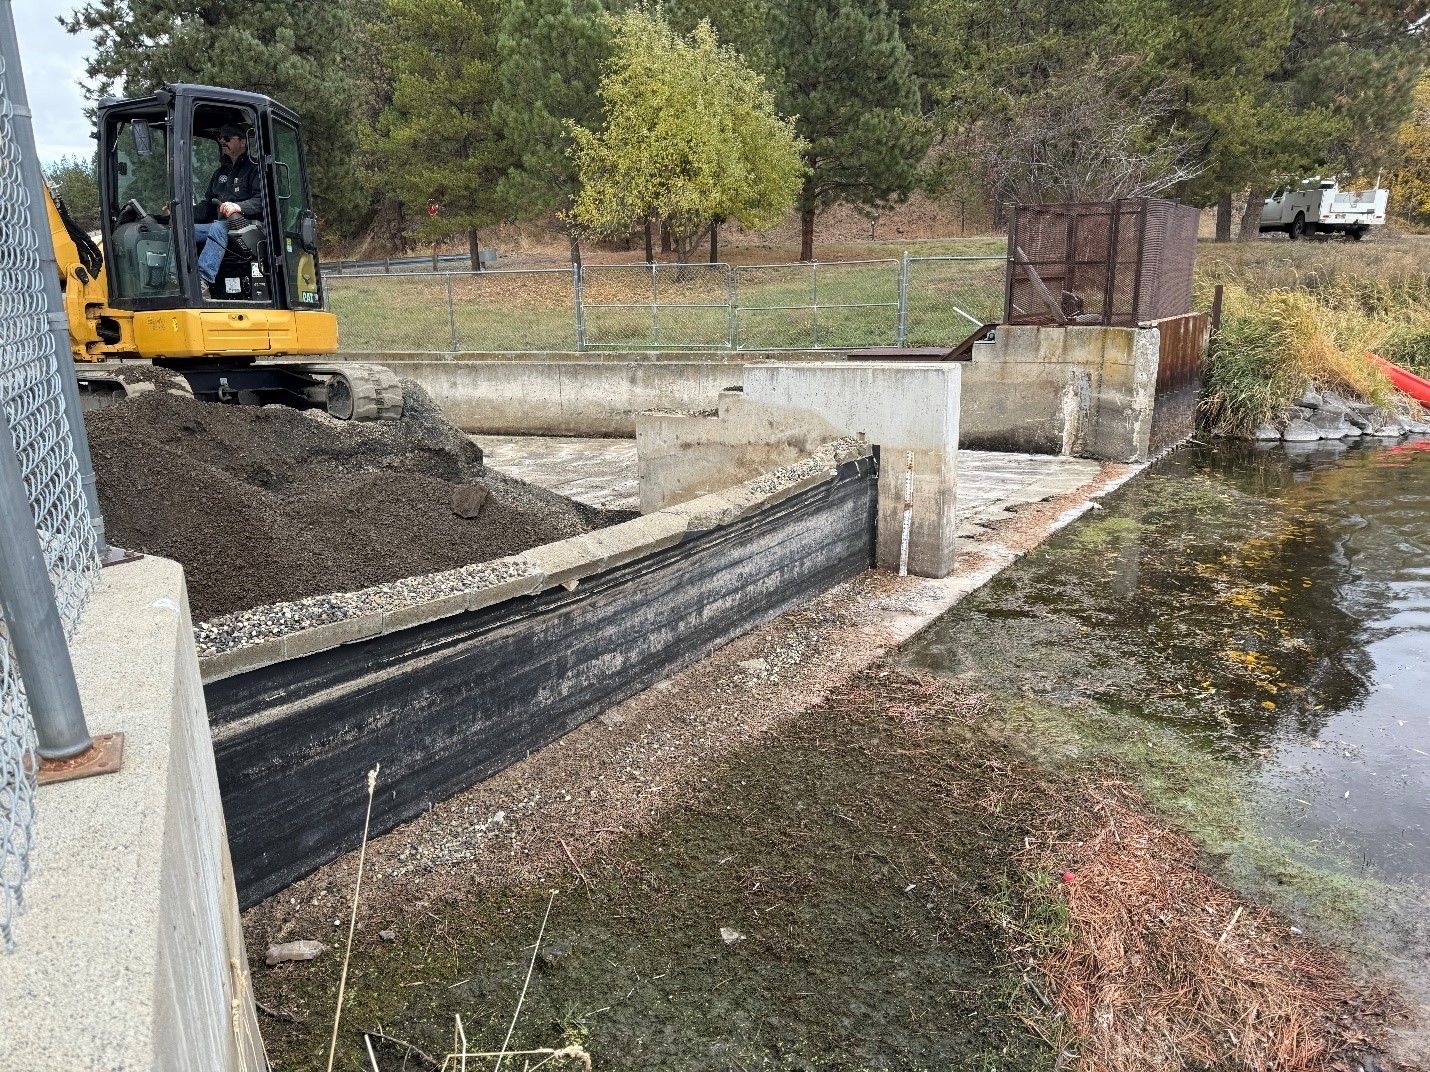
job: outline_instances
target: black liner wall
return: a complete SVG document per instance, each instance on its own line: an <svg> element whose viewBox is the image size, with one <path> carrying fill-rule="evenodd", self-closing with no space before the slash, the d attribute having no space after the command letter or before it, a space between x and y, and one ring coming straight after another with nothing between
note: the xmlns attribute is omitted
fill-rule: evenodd
<svg viewBox="0 0 1430 1072"><path fill-rule="evenodd" d="M582 581L573 593L559 588L222 679L205 688L240 903L250 907L359 844L366 797L365 773L380 761L382 769L373 811L373 834L384 832L487 777L749 630L873 565L877 469L873 458L846 463L830 483L807 490L729 526L687 536L680 544Z"/></svg>

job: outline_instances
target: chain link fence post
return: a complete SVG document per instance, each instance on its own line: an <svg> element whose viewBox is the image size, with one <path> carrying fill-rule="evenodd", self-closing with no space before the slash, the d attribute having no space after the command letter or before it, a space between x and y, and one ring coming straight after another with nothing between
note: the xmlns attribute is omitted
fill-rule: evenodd
<svg viewBox="0 0 1430 1072"><path fill-rule="evenodd" d="M897 346L902 347L906 344L907 330L908 282L910 259L909 252L905 249L900 266L898 293L897 328Z"/></svg>
<svg viewBox="0 0 1430 1072"><path fill-rule="evenodd" d="M572 266L573 278L574 306L576 325L576 348L578 353L585 352L585 326L583 309L582 278L582 265L574 262Z"/></svg>
<svg viewBox="0 0 1430 1072"><path fill-rule="evenodd" d="M458 344L455 320L455 310L452 275L448 274L445 279L449 318L449 352L453 353L457 352Z"/></svg>
<svg viewBox="0 0 1430 1072"><path fill-rule="evenodd" d="M93 744L85 721L64 630L54 598L43 551L31 517L24 477L14 446L9 418L0 406L0 600L10 644L19 667L42 759L66 760L89 750Z"/></svg>
<svg viewBox="0 0 1430 1072"><path fill-rule="evenodd" d="M820 349L820 332L819 277L819 262L811 262L811 307L810 348L815 349Z"/></svg>
<svg viewBox="0 0 1430 1072"><path fill-rule="evenodd" d="M732 266L726 264L727 282L727 332L728 348L732 351L738 350L738 343L736 309L737 297L736 274Z"/></svg>

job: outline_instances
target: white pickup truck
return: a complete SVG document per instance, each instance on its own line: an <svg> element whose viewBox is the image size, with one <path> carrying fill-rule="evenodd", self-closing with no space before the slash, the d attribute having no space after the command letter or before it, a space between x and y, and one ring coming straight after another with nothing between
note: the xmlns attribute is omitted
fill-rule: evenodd
<svg viewBox="0 0 1430 1072"><path fill-rule="evenodd" d="M1352 240L1360 240L1372 225L1384 225L1389 191L1376 185L1373 189L1341 191L1334 180L1311 179L1294 188L1278 190L1264 202L1260 224L1260 232L1284 231L1293 241L1311 233L1342 233Z"/></svg>

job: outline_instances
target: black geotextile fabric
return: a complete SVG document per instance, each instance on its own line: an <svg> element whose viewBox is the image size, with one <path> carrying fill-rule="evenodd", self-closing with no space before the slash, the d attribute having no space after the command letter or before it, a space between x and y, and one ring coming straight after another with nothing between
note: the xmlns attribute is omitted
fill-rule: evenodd
<svg viewBox="0 0 1430 1072"><path fill-rule="evenodd" d="M618 702L679 670L761 623L872 566L875 547L877 465L871 458L844 464L835 478L728 526L688 535L681 543L582 581L573 592L561 587L219 680L205 688L240 903L250 907L359 844L366 801L365 773L380 761L383 780L373 806L372 831L375 836L481 781Z"/></svg>

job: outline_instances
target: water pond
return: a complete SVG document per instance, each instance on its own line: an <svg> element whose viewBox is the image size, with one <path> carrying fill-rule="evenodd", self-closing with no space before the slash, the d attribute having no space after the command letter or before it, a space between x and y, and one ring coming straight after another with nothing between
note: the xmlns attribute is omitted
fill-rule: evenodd
<svg viewBox="0 0 1430 1072"><path fill-rule="evenodd" d="M940 620L907 647L903 658L915 667L958 678L1000 700L1025 747L1048 762L1104 756L1138 771L1150 799L1199 838L1235 885L1272 901L1309 929L1365 955L1368 965L1397 975L1422 1002L1430 989L1425 975L1426 921L1421 891L1430 875L1430 440L1386 446L1322 443L1296 450L1235 444L1190 447L1165 458Z"/></svg>

